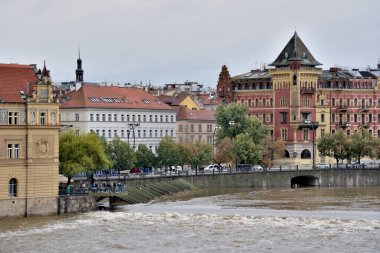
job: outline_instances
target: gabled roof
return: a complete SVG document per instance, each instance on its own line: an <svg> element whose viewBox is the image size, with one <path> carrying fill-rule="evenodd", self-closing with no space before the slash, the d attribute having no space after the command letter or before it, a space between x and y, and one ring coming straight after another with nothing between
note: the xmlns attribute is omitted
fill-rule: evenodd
<svg viewBox="0 0 380 253"><path fill-rule="evenodd" d="M31 83L30 84L29 90L30 94L33 90L33 86L38 79L34 71L33 67L28 65L12 64L0 64L0 101L7 102L11 102L22 103L26 101L21 97L20 92L21 91L26 95L27 92L26 87L27 82Z"/></svg>
<svg viewBox="0 0 380 253"><path fill-rule="evenodd" d="M204 105L217 105L221 104L222 101L223 100L218 97L214 96L212 96L209 94L201 94L197 95L196 99L198 99L198 101Z"/></svg>
<svg viewBox="0 0 380 253"><path fill-rule="evenodd" d="M179 106L181 102L189 96L190 95L182 94L178 94L177 96L173 96L163 95L158 96L158 99L163 102L169 105L174 106Z"/></svg>
<svg viewBox="0 0 380 253"><path fill-rule="evenodd" d="M191 110L189 109L185 106L180 106L177 111L177 115L176 117L177 121L180 120L188 120L207 121L215 121L215 111L209 110Z"/></svg>
<svg viewBox="0 0 380 253"><path fill-rule="evenodd" d="M136 109L159 110L173 110L170 106L160 101L155 97L143 90L138 88L128 88L112 86L98 86L85 84L77 91L69 92L67 101L60 105L60 109L79 108L104 108L127 109Z"/></svg>
<svg viewBox="0 0 380 253"><path fill-rule="evenodd" d="M288 65L290 61L294 60L295 61L301 61L301 65L310 66L315 66L322 65L322 64L315 60L313 56L302 41L296 32L294 34L283 50L274 62L269 65L279 67Z"/></svg>

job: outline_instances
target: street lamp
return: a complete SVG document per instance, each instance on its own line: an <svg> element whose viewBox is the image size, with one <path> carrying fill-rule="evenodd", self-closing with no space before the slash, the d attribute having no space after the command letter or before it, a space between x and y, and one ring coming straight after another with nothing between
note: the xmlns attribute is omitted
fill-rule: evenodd
<svg viewBox="0 0 380 253"><path fill-rule="evenodd" d="M234 127L235 126L235 122L233 121L229 121L229 126ZM232 169L230 165L230 175L232 173ZM237 159L235 165L236 166L235 169L236 171L237 167ZM233 133L235 132L234 130Z"/></svg>
<svg viewBox="0 0 380 253"><path fill-rule="evenodd" d="M133 150L135 150L135 128L141 125L138 123L129 123L128 126L132 129L133 135ZM128 143L129 141L129 133L128 135Z"/></svg>

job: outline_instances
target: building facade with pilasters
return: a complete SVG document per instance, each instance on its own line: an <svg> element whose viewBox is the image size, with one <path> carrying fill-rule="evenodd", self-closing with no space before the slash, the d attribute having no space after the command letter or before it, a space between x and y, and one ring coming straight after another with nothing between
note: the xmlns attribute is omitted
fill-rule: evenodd
<svg viewBox="0 0 380 253"><path fill-rule="evenodd" d="M332 133L342 128L347 135L360 131L368 131L373 137L380 138L380 91L379 87L380 65L375 69L360 70L356 69L349 70L340 68L332 68L328 70L322 70L319 63L310 52L297 34L295 33L275 61L269 65L268 69L257 70L231 77L226 66L222 67L217 87L217 95L226 102L234 102L244 104L248 107L250 116L259 118L262 123L270 129L271 136L275 140L284 140L286 148L285 158L274 161L278 164L312 166L314 152L316 162L326 162L327 158L319 156L313 141L317 139L325 133Z"/></svg>

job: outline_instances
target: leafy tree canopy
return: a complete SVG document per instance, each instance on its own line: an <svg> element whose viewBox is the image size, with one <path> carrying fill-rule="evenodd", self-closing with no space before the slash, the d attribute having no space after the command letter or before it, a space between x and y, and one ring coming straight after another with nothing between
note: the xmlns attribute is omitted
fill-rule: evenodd
<svg viewBox="0 0 380 253"><path fill-rule="evenodd" d="M106 150L107 155L108 155L112 162L112 168L118 170L118 171L127 169L131 169L136 163L136 155L132 148L124 141L122 141L120 137L116 136L113 140L108 143Z"/></svg>
<svg viewBox="0 0 380 253"><path fill-rule="evenodd" d="M155 156L153 152L147 146L143 144L141 144L138 146L138 150L136 151L136 155L137 161L136 165L141 168L147 168L153 166L155 161Z"/></svg>
<svg viewBox="0 0 380 253"><path fill-rule="evenodd" d="M237 161L240 163L245 164L257 164L262 156L262 152L260 147L253 142L253 141L247 133L244 133L237 135L233 142L234 146L234 150L237 157Z"/></svg>

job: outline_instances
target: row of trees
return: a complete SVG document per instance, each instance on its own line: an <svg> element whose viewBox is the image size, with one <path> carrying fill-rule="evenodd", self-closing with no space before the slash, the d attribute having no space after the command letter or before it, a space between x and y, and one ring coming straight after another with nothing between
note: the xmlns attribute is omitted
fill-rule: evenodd
<svg viewBox="0 0 380 253"><path fill-rule="evenodd" d="M216 133L216 148L215 153L212 145L202 142L180 144L168 137L163 138L156 150L156 156L150 149L144 145L139 145L137 150L135 151L125 142L118 137L109 142L93 133L77 135L71 131L67 131L60 134L60 172L68 177L69 182L73 175L82 172L90 174L99 169L107 169L111 168L119 171L136 167L144 168L151 167L160 167L171 168L171 166L175 166L187 164L196 169L200 166L214 162L218 164L227 163L261 164L267 167L272 166L273 159L283 157L285 152L284 143L280 141L274 141L268 136L269 130L260 123L256 118L248 117L248 111L247 107L234 103L226 106L217 107L216 116L216 122L219 127Z"/></svg>
<svg viewBox="0 0 380 253"><path fill-rule="evenodd" d="M367 156L373 158L380 158L380 140L372 138L370 134L364 131L360 133L354 133L351 137L347 137L342 130L340 130L332 134L326 134L318 140L317 146L321 156L326 156L331 157L335 159L338 167L339 160L350 160L354 159L360 163L361 158Z"/></svg>

